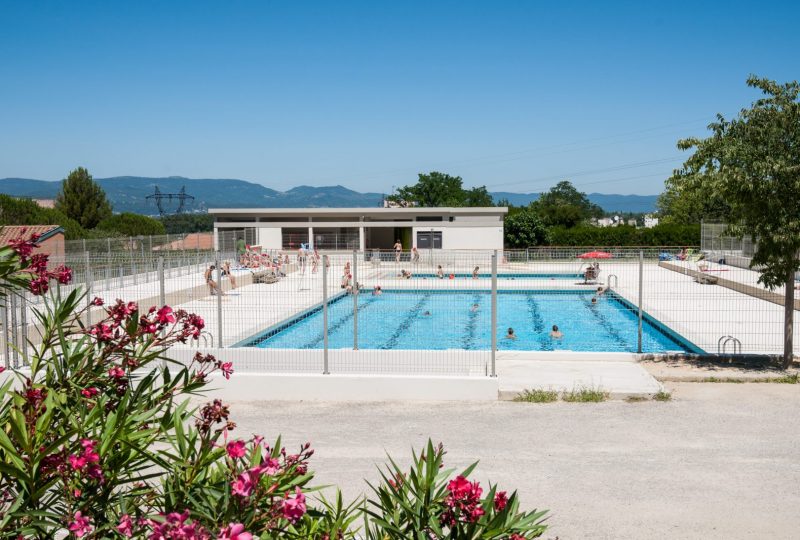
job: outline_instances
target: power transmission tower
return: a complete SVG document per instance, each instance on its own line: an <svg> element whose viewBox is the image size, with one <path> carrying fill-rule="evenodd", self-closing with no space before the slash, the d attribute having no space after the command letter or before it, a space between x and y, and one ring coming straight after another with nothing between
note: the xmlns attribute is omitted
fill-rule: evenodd
<svg viewBox="0 0 800 540"><path fill-rule="evenodd" d="M157 185L155 186L154 193L146 197L147 200L154 200L158 209L160 215L164 216L169 214L166 208L165 201L170 203L174 200L177 201L177 208L174 213L179 215L185 211L187 201L194 201L195 197L186 193L185 187L184 185L178 193L162 193Z"/></svg>

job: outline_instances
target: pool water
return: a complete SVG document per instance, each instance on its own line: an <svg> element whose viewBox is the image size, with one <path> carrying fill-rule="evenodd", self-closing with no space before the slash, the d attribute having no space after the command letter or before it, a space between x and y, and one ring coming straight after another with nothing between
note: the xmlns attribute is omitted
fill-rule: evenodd
<svg viewBox="0 0 800 540"><path fill-rule="evenodd" d="M622 300L610 294L601 296L596 305L591 303L592 291L499 291L498 296L498 348L502 350L541 351L568 350L578 351L635 352L637 348L637 313ZM491 295L485 291L387 291L378 297L365 294L359 296L358 336L360 349L488 350L491 346ZM238 345L263 348L318 349L323 348L322 311L318 309L260 334ZM329 303L329 348L353 348L353 296L342 296ZM656 353L671 351L700 352L693 344L648 317L643 323L643 352ZM553 324L559 326L564 338L552 339L549 334ZM517 339L505 339L508 327L514 328Z"/></svg>
<svg viewBox="0 0 800 540"><path fill-rule="evenodd" d="M583 279L584 275L576 273L498 273L498 279L567 279L573 280L578 278ZM437 278L436 273L413 273L412 278L430 279ZM463 278L472 279L472 273L456 273L454 274L445 274L444 279L448 279L452 275L456 278ZM479 273L478 278L484 279L493 277L490 273Z"/></svg>

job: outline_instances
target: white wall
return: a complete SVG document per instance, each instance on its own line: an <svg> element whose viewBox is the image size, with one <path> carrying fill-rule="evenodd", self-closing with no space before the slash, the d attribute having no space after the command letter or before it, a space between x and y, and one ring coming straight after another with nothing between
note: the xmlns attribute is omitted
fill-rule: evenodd
<svg viewBox="0 0 800 540"><path fill-rule="evenodd" d="M258 244L262 246L263 249L282 249L282 235L280 227L257 227L257 232Z"/></svg>
<svg viewBox="0 0 800 540"><path fill-rule="evenodd" d="M503 249L503 227L445 227L441 229L443 231L442 246L444 250L470 249ZM424 227L419 230L426 230Z"/></svg>

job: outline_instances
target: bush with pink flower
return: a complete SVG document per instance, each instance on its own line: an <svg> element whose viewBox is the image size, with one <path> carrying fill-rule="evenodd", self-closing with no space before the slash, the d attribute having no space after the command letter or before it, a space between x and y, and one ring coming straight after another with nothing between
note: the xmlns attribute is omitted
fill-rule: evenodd
<svg viewBox="0 0 800 540"><path fill-rule="evenodd" d="M205 324L200 316L167 306L141 307L134 302L94 300L89 302L76 290L62 298L51 291L51 281L70 282L69 268L47 269L47 258L34 253L36 238L17 240L0 249L0 300L23 289L48 297L36 316L41 338L31 345L30 370L5 373L0 384L0 538L101 538L246 540L272 538L342 539L459 538L534 538L544 533L543 512L520 512L516 494L507 495L490 485L487 491L467 478L473 467L456 475L442 468L444 450L431 444L407 473L392 464L370 498L345 505L339 492L329 501L313 485L309 462L314 452L308 442L291 451L278 440L270 444L261 437L238 435L228 406L218 399L193 409L188 398L202 393L209 377L215 373L227 378L233 373L233 363L198 352L188 366L166 358L168 347L200 338Z"/></svg>

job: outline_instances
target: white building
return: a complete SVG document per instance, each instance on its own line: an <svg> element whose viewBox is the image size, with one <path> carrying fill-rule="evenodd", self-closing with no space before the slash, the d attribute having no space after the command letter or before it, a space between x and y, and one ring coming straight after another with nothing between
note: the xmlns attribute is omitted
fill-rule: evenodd
<svg viewBox="0 0 800 540"><path fill-rule="evenodd" d="M264 249L296 249L303 243L319 249L360 250L391 249L396 241L400 240L405 250L415 247L422 249L503 249L503 219L509 210L505 207L479 207L465 208L439 207L435 208L286 208L208 209L215 219L214 228L215 247L222 251L234 251L236 240L243 238L247 244L259 245Z"/></svg>
<svg viewBox="0 0 800 540"><path fill-rule="evenodd" d="M644 216L644 227L648 228L652 228L658 225L659 223L659 218L649 214Z"/></svg>

